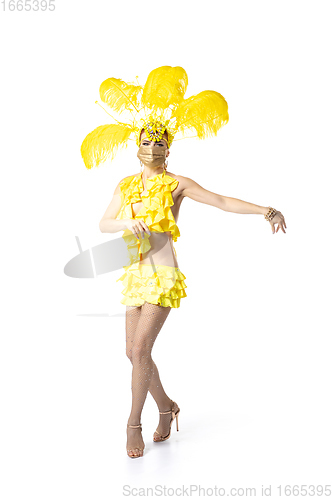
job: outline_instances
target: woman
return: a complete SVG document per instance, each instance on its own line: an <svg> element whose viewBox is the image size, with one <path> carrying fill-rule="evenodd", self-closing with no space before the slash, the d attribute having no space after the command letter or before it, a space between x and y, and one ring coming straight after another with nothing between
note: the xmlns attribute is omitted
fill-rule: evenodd
<svg viewBox="0 0 333 500"><path fill-rule="evenodd" d="M128 111L132 114L128 122L99 126L87 136L81 145L81 153L87 169L96 166L110 156L112 161L117 148L126 144L132 133L139 148L137 155L144 165L141 173L128 176L122 179L116 187L112 200L100 222L100 231L112 233L124 230L123 237L127 245L129 262L119 280L123 281L124 286L122 303L126 305L126 353L132 364L132 406L127 425L127 454L132 458L143 456L144 444L141 432L141 414L149 390L160 411L160 420L153 437L154 442L164 441L170 437L172 421L176 418L178 427L179 406L166 394L151 354L155 340L172 308L179 308L181 299L186 297L185 275L180 271L173 243L180 235L177 223L181 202L186 197L231 212L245 214L263 214L270 223L273 234L280 229L285 232L286 225L282 214L271 207L264 207L208 191L189 178L167 172L166 158L170 155L170 147L177 132L181 132L185 137L188 129L193 136L193 129L199 138L203 139L216 134L219 129L228 122L228 106L223 96L216 91L204 91L187 99L184 98L188 81L186 71L180 67L162 66L151 71L143 87L114 78L106 79L100 87L100 95L103 102L119 113ZM135 117L143 111L144 116L138 122Z"/></svg>
<svg viewBox="0 0 333 500"><path fill-rule="evenodd" d="M158 370L151 356L152 347L172 307L153 304L145 300L142 305L134 306L126 305L126 353L133 365L132 378L132 406L127 429L127 454L132 458L143 456L144 444L141 432L141 414L148 390L156 402L160 412L160 420L153 437L155 442L170 438L171 424L176 416L178 423L179 406L168 397L160 380ZM173 257L175 269L179 269L177 260L170 250L170 246L166 242L166 238L172 242L171 232L155 233L151 231L144 220L136 217L142 207L142 202L133 207L133 219L117 219L121 206L121 192L120 187L121 181L116 188L113 198L100 223L100 231L112 233L126 228L139 237L146 233L149 238L155 237L160 239L155 245L150 239L151 247L140 262L149 262L150 254L157 245L157 249L153 257L155 262L164 262L172 267L171 261ZM191 179L168 172L168 176L178 181L177 187L172 192L174 204L171 209L175 222L178 218L181 202L186 196L196 201L214 206L226 211L243 214L260 214L264 215L269 211L269 207L263 207L233 198L229 198L206 190ZM141 135L141 145L155 151L166 149L165 157L169 156L170 152L167 146L167 133L163 133L163 139L157 142L150 141L143 129ZM146 181L162 173L165 168L165 163L150 167L148 161L144 167L142 178L144 189L143 193L147 192ZM283 215L278 211L270 222L273 234L277 223L276 233L280 229L285 232L286 225ZM163 241L159 245L162 235Z"/></svg>

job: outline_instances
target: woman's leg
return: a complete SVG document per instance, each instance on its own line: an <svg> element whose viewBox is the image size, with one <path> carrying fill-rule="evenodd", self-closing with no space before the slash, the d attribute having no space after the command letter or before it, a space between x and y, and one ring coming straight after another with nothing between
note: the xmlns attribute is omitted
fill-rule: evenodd
<svg viewBox="0 0 333 500"><path fill-rule="evenodd" d="M136 307L134 306L126 306L126 354L132 363L132 356L133 346L137 325L139 321L141 313L141 306ZM160 379L157 367L154 361L152 359L153 367L151 380L148 389L155 401L160 411L165 411L171 408L170 403L170 399L166 394Z"/></svg>
<svg viewBox="0 0 333 500"><path fill-rule="evenodd" d="M154 377L158 376L154 369L154 363L151 356L151 352L155 341L171 309L170 307L164 307L146 302L141 307L140 317L138 318L138 312L134 310L128 312L127 318L126 322L130 325L136 323L136 327L133 341L130 341L131 347L131 358L133 366L132 375L132 406L130 415L128 420L128 424L133 425L138 425L141 420L141 414L148 391ZM144 453L134 449L136 448L143 448L144 446L140 429L127 428L127 449L133 450L132 456L142 455ZM155 389L160 389L160 386Z"/></svg>

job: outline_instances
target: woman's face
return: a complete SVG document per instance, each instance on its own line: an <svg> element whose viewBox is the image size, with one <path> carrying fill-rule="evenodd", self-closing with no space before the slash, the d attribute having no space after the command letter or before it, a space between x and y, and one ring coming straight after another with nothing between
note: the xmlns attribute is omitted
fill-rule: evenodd
<svg viewBox="0 0 333 500"><path fill-rule="evenodd" d="M144 130L141 135L141 140L140 144L146 146L151 146L155 148L164 147L168 148L168 145L166 140L167 136L167 135L168 134L164 133L161 140L157 142L153 141L150 141L150 140L146 134L146 131ZM167 149L166 153L166 157L168 157L170 153L169 149Z"/></svg>

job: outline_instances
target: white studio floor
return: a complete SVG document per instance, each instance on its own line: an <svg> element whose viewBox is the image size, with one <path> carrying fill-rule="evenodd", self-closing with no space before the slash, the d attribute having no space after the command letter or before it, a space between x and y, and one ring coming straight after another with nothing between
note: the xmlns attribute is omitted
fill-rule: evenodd
<svg viewBox="0 0 333 500"><path fill-rule="evenodd" d="M163 355L167 343L160 339L153 350L153 359L158 365L162 382L169 395L180 407L178 433L174 420L170 440L154 444L152 437L159 418L157 406L148 392L141 419L145 444L144 457L128 458L126 451L126 426L130 408L131 363L125 356L123 338L113 339L107 318L66 318L66 324L72 326L53 336L53 347L48 340L38 340L39 350L31 336L17 349L17 363L29 362L30 370L24 379L13 366L11 387L16 387L16 393L6 394L6 414L1 428L6 430L2 450L6 449L6 459L2 467L4 483L9 493L6 499L19 498L23 483L26 491L34 491L35 498L88 500L95 498L102 500L112 497L120 498L129 490L138 497L139 488L153 488L157 497L161 488L168 488L169 497L178 488L192 488L192 497L198 494L195 488L213 488L224 488L229 494L231 488L256 488L256 497L261 497L261 488L271 488L271 496L277 498L278 487L330 484L332 456L332 421L329 380L319 365L313 373L297 372L285 360L279 374L274 368L254 360L252 371L245 361L240 365L234 355L236 341L227 347L220 366L212 354L211 362L203 363L204 369L200 374L199 364L190 357L179 364L182 354L173 349L174 341ZM303 357L311 356L304 341ZM121 333L123 319L119 317L117 331ZM49 353L49 358L40 359L38 352ZM20 472L20 482L15 481L15 470ZM177 365L181 366L177 372L172 369ZM296 391L300 378L302 382Z"/></svg>

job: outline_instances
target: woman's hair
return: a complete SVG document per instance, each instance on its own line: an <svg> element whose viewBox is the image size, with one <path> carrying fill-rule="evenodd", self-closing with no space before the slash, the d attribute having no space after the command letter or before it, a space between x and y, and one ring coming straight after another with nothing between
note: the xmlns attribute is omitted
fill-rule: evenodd
<svg viewBox="0 0 333 500"><path fill-rule="evenodd" d="M169 136L167 130L167 128L163 134L162 138L164 138L167 142L168 145ZM140 142L141 144L142 133L146 131L145 130L143 127L140 133ZM168 137L166 138L165 139L165 134Z"/></svg>

